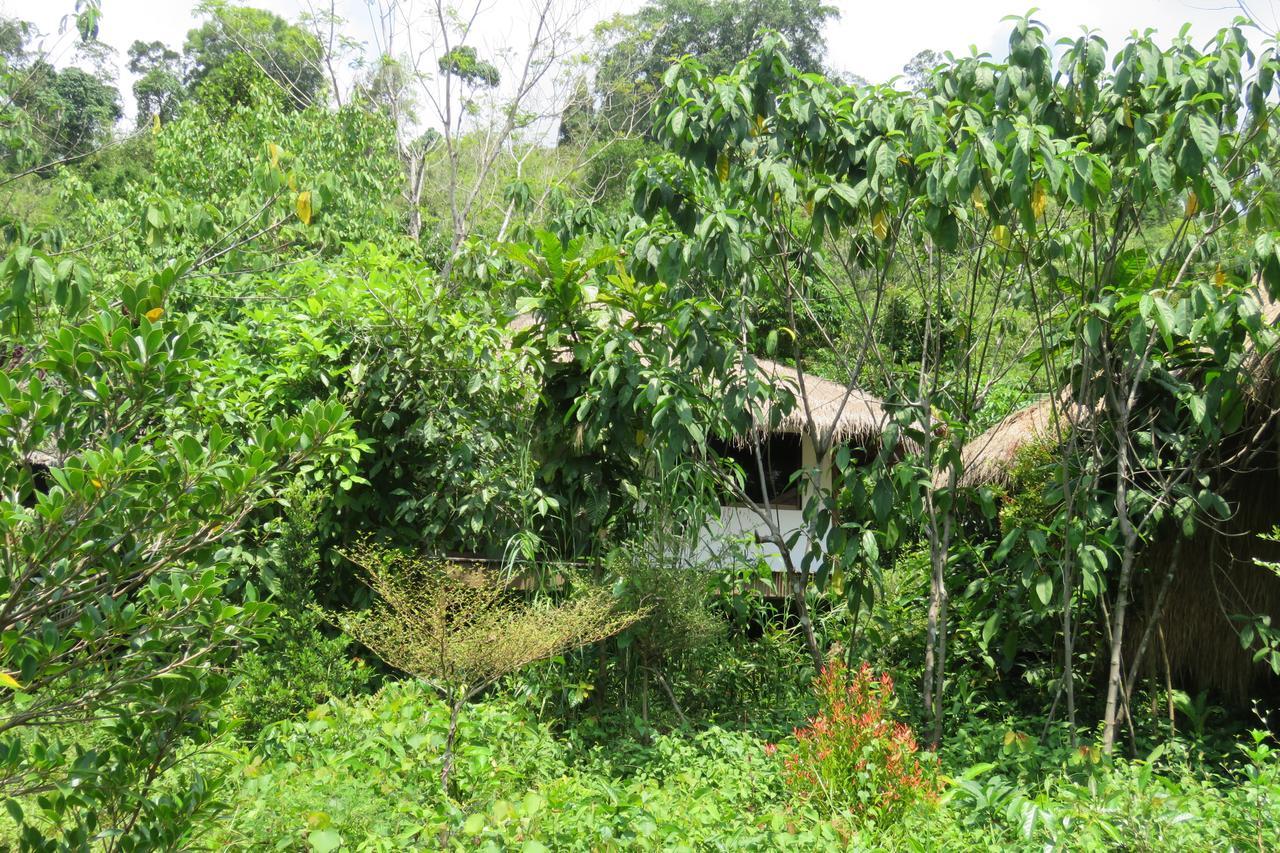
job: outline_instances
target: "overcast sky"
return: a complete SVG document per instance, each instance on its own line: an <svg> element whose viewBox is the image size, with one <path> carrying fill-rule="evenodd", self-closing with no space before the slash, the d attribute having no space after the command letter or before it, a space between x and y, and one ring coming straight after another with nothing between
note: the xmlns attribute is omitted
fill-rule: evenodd
<svg viewBox="0 0 1280 853"><path fill-rule="evenodd" d="M855 73L877 83L900 72L904 63L922 49L966 53L972 47L1001 56L1009 27L1001 18L1026 11L1017 0L828 0L841 10L840 19L828 25L827 36L830 64L838 70ZM1052 38L1078 35L1083 24L1098 29L1109 43L1116 46L1131 30L1153 28L1166 38L1172 37L1183 23L1191 22L1194 34L1207 36L1240 13L1234 0L1040 0L1036 17L1048 25ZM123 72L125 51L133 40L159 40L180 50L187 31L197 24L196 0L104 0L100 39L118 51L117 66ZM32 21L46 34L46 46L60 65L74 61L74 37L58 34L61 19L73 10L74 0L0 0L0 13ZM493 51L518 40L528 28L530 0L488 0L480 20L480 47ZM369 44L373 31L367 0L338 0L339 11L347 20L348 35ZM634 11L642 0L594 0L576 22L585 35L596 22L618 12ZM256 0L245 4L265 8L292 20L312 7L314 0ZM1270 31L1276 31L1280 0L1250 0L1249 5ZM119 85L131 111L130 79Z"/></svg>

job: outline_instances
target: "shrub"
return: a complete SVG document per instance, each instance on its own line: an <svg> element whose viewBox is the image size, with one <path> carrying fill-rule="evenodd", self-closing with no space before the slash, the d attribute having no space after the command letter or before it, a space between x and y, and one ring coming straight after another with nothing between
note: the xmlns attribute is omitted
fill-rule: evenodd
<svg viewBox="0 0 1280 853"><path fill-rule="evenodd" d="M456 764L459 786L470 794L465 802L447 802L440 787L444 748L450 724L450 707L437 699L432 688L417 679L388 683L376 695L329 701L300 718L286 720L265 728L254 750L236 756L243 769L237 786L228 792L228 810L206 843L210 850L316 849L331 839L365 850L440 849L440 836L457 830L469 812L486 809L504 796L519 801L525 792L565 773L564 749L526 707L500 697L476 703L461 720Z"/></svg>
<svg viewBox="0 0 1280 853"><path fill-rule="evenodd" d="M204 328L140 302L125 311L106 309L84 323L61 325L0 373L0 678L0 793L24 849L88 849L103 838L116 850L176 848L194 815L213 806L213 783L188 761L220 734L217 710L227 690L224 666L260 629L268 608L249 593L236 605L223 597L231 568L224 554L245 517L268 501L286 473L328 457L341 467L354 457L352 422L338 403L313 403L295 417L258 425L241 441L216 425L206 430L187 429L193 370ZM37 459L48 460L47 474L38 474Z"/></svg>
<svg viewBox="0 0 1280 853"><path fill-rule="evenodd" d="M936 801L938 791L930 765L917 756L918 747L911 727L893 720L893 680L886 674L875 676L867 662L851 674L841 662L828 663L814 683L820 706L819 712L808 720L808 725L794 731L794 745L783 758L783 778L788 787L803 798L823 800L832 811L845 811L880 822L892 822L917 803Z"/></svg>
<svg viewBox="0 0 1280 853"><path fill-rule="evenodd" d="M328 498L324 492L308 489L300 478L283 493L284 514L261 528L267 543L257 552L242 555L244 579L267 593L277 608L270 622L270 636L235 663L236 689L230 693L229 709L242 735L253 736L265 726L306 711L333 698L345 697L365 690L373 673L350 653L350 638L328 631L315 607L315 591L321 566L321 535L319 524Z"/></svg>
<svg viewBox="0 0 1280 853"><path fill-rule="evenodd" d="M645 610L619 611L616 600L603 588L583 588L559 604L524 603L509 590L508 583L447 564L365 544L346 554L364 570L378 601L371 609L334 617L346 631L392 667L430 681L450 704L451 716L443 754L441 787L449 792L460 713L471 700L503 678L528 665L610 637L646 615Z"/></svg>

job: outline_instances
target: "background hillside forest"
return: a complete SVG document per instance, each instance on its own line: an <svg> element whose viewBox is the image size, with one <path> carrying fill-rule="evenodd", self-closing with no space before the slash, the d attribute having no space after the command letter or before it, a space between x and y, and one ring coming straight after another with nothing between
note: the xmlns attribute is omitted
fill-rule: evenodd
<svg viewBox="0 0 1280 853"><path fill-rule="evenodd" d="M528 37L493 51L475 36L486 3L369 0L372 39L321 2L296 21L245 5L206 1L182 44L135 41L121 57L98 40L112 0L66 0L65 51L20 18L0 19L0 850L17 850L1232 849L1280 849L1280 335L1280 63L1275 36L1246 17L1217 33L1051 33L1031 15L1005 19L1000 54L919 54L893 81L869 82L831 72L822 32L839 10L819 0L648 0L582 34L577 0L532 0ZM757 533L699 547L729 503L761 519ZM799 494L799 529L782 527L772 509L784 494ZM770 460L803 442L806 456L780 481ZM130 71L130 114L111 67Z"/></svg>

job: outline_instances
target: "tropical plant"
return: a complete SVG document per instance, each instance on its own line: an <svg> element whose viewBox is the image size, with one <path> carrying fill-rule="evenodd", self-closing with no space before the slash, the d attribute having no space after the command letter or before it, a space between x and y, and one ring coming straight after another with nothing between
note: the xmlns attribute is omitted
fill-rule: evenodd
<svg viewBox="0 0 1280 853"><path fill-rule="evenodd" d="M499 679L539 660L611 637L645 615L645 609L622 611L608 591L586 587L559 604L521 603L503 581L441 562L421 559L364 544L347 555L362 568L378 600L370 610L336 616L344 630L394 668L430 681L450 706L450 721L444 747L440 784L449 793L459 718L465 705Z"/></svg>
<svg viewBox="0 0 1280 853"><path fill-rule="evenodd" d="M0 596L0 678L5 688L0 710L0 789L21 829L22 843L39 847L53 837L75 846L103 841L110 846L169 846L182 837L194 814L212 804L213 785L199 772L183 765L190 752L218 734L217 707L228 686L223 667L259 630L268 608L249 587L238 605L223 597L231 570L222 550L252 511L270 500L282 477L307 462L332 459L339 468L359 457L350 419L336 402L314 402L294 417L260 424L241 440L218 426L192 427L186 407L202 326L136 302L130 313L104 311L77 325L64 325L11 360L0 374L0 459L3 592Z"/></svg>
<svg viewBox="0 0 1280 853"><path fill-rule="evenodd" d="M917 756L917 744L910 726L894 720L893 682L889 674L874 675L868 663L850 672L841 661L833 661L824 668L813 684L819 700L819 712L794 732L794 742L769 749L781 757L785 784L799 796L820 801L828 811L846 811L882 824L892 823L918 804L937 800L938 789L931 760Z"/></svg>

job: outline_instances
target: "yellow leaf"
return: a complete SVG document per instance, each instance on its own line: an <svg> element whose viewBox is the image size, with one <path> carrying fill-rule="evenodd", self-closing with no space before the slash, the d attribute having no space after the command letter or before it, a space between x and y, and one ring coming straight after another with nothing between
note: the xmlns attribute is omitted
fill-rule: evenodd
<svg viewBox="0 0 1280 853"><path fill-rule="evenodd" d="M972 201L976 209L981 213L986 213L986 205L985 196L981 187L978 186L974 188L972 195Z"/></svg>
<svg viewBox="0 0 1280 853"><path fill-rule="evenodd" d="M1215 273L1215 283L1219 288L1226 284L1226 276L1224 271L1220 268L1218 268Z"/></svg>
<svg viewBox="0 0 1280 853"><path fill-rule="evenodd" d="M996 225L992 231L993 240L1003 249L1008 249L1011 244L1011 235L1009 229L1003 225Z"/></svg>
<svg viewBox="0 0 1280 853"><path fill-rule="evenodd" d="M92 485L96 488L102 488L103 486L102 481L96 478L91 478Z"/></svg>
<svg viewBox="0 0 1280 853"><path fill-rule="evenodd" d="M1042 184L1037 183L1033 195L1031 203L1033 214L1036 218L1042 217L1047 206L1047 195Z"/></svg>
<svg viewBox="0 0 1280 853"><path fill-rule="evenodd" d="M805 207L807 216L812 217L814 208L814 202L812 198L806 199Z"/></svg>
<svg viewBox="0 0 1280 853"><path fill-rule="evenodd" d="M20 682L16 680L13 676L0 670L0 684L15 690L21 690L22 686Z"/></svg>
<svg viewBox="0 0 1280 853"><path fill-rule="evenodd" d="M312 213L312 203L310 190L298 193L296 200L296 213L305 226L310 224Z"/></svg>
<svg viewBox="0 0 1280 853"><path fill-rule="evenodd" d="M158 113L153 116L153 117L151 130L153 134L158 134L161 129L161 120Z"/></svg>
<svg viewBox="0 0 1280 853"><path fill-rule="evenodd" d="M753 126L749 135L753 137L763 134L765 127L765 119L763 115L757 115Z"/></svg>
<svg viewBox="0 0 1280 853"><path fill-rule="evenodd" d="M297 192L298 190L296 179L296 176L291 172L288 177L287 185L291 191Z"/></svg>
<svg viewBox="0 0 1280 853"><path fill-rule="evenodd" d="M1003 745L1008 746L1012 744L1016 739L1016 735L1014 731L1010 730L1005 733L1003 740Z"/></svg>
<svg viewBox="0 0 1280 853"><path fill-rule="evenodd" d="M1185 202L1184 213L1185 218L1190 218L1196 215L1200 209L1200 203L1196 192L1190 192Z"/></svg>
<svg viewBox="0 0 1280 853"><path fill-rule="evenodd" d="M157 321L164 313L163 307L156 307L144 313L144 315L147 319L153 322Z"/></svg>
<svg viewBox="0 0 1280 853"><path fill-rule="evenodd" d="M722 151L717 160L717 175L720 181L727 181L729 176L730 168L730 163L728 155Z"/></svg>
<svg viewBox="0 0 1280 853"><path fill-rule="evenodd" d="M873 231L877 239L882 241L886 239L888 235L889 226L887 217L883 211L877 211L873 217Z"/></svg>
<svg viewBox="0 0 1280 853"><path fill-rule="evenodd" d="M268 143L268 151L272 167L277 169L279 166L280 158L283 150L276 143Z"/></svg>

